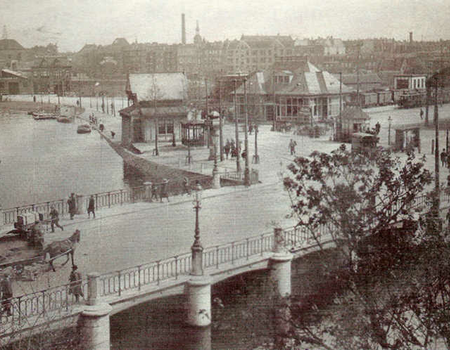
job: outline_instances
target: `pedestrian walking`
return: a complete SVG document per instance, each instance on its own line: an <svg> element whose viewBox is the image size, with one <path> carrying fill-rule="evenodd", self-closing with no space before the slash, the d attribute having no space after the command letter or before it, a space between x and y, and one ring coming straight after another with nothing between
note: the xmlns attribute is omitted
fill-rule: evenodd
<svg viewBox="0 0 450 350"><path fill-rule="evenodd" d="M231 149L231 145L229 140L227 139L226 143L224 147L224 150L226 157L227 160L229 158L229 154Z"/></svg>
<svg viewBox="0 0 450 350"><path fill-rule="evenodd" d="M69 277L70 286L69 289L69 294L73 294L75 296L76 302L79 302L79 298L80 296L84 298L84 294L82 290L82 278L81 273L77 271L78 267L75 265L73 265L72 270Z"/></svg>
<svg viewBox="0 0 450 350"><path fill-rule="evenodd" d="M61 228L61 230L65 230L64 229L60 224L59 226L59 213L53 205L51 206L51 210L49 214L51 219L51 228L52 232L55 232L54 228L56 227L54 226Z"/></svg>
<svg viewBox="0 0 450 350"><path fill-rule="evenodd" d="M249 127L249 134L252 135L253 130L253 126L250 122Z"/></svg>
<svg viewBox="0 0 450 350"><path fill-rule="evenodd" d="M11 300L13 297L13 291L9 273L4 273L3 276L2 280L0 284L1 299L2 309L0 313L2 315L5 311L7 315L8 316L12 316L11 304Z"/></svg>
<svg viewBox="0 0 450 350"><path fill-rule="evenodd" d="M445 150L445 149L444 147L441 153L440 152L441 165L442 167L446 166L448 156Z"/></svg>
<svg viewBox="0 0 450 350"><path fill-rule="evenodd" d="M69 210L70 218L72 221L76 212L76 200L75 195L76 194L72 193L67 202Z"/></svg>
<svg viewBox="0 0 450 350"><path fill-rule="evenodd" d="M422 107L420 110L420 117L422 121L423 119L423 115L424 113Z"/></svg>
<svg viewBox="0 0 450 350"><path fill-rule="evenodd" d="M90 218L90 213L92 213L94 220L95 218L95 200L93 195L91 195L89 200L88 207L88 211L87 209L88 214L88 218Z"/></svg>
<svg viewBox="0 0 450 350"><path fill-rule="evenodd" d="M150 202L154 202L153 201L154 198L157 202L158 200L158 189L156 184L155 183L151 183L151 193Z"/></svg>
<svg viewBox="0 0 450 350"><path fill-rule="evenodd" d="M189 180L187 177L184 177L183 182L183 194L191 195L190 194Z"/></svg>
<svg viewBox="0 0 450 350"><path fill-rule="evenodd" d="M295 155L296 151L295 148L297 144L293 139L290 139L289 146L290 153L291 155Z"/></svg>
<svg viewBox="0 0 450 350"><path fill-rule="evenodd" d="M111 137L113 140L115 136L115 132L113 131L111 131Z"/></svg>
<svg viewBox="0 0 450 350"><path fill-rule="evenodd" d="M160 202L163 202L163 198L167 198L167 201L170 202L167 189L167 185L169 181L168 180L164 178L162 184L161 182L160 191Z"/></svg>

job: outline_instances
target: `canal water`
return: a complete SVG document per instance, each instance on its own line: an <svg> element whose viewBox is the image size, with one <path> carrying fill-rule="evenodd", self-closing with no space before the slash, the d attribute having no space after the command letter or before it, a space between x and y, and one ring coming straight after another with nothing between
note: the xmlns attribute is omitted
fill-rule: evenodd
<svg viewBox="0 0 450 350"><path fill-rule="evenodd" d="M77 134L77 122L69 124L60 123L55 120L48 120L36 121L27 114L11 113L0 115L0 204L3 208L7 208L40 202L63 199L67 198L73 192L80 194L97 193L124 188L123 171L123 161L95 131L89 134Z"/></svg>

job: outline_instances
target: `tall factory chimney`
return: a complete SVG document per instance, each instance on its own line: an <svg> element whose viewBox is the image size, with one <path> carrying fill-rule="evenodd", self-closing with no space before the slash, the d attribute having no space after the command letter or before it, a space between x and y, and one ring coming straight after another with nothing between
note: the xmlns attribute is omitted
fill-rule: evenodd
<svg viewBox="0 0 450 350"><path fill-rule="evenodd" d="M185 14L183 13L181 17L182 17L182 44L186 44L186 37L185 20Z"/></svg>
<svg viewBox="0 0 450 350"><path fill-rule="evenodd" d="M409 32L409 42L412 43L413 43L413 32Z"/></svg>

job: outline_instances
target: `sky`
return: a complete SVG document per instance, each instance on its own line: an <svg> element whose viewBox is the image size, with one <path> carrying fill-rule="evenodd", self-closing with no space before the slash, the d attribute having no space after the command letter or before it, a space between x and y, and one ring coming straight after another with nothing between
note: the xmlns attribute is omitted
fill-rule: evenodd
<svg viewBox="0 0 450 350"><path fill-rule="evenodd" d="M291 35L295 38L312 38L332 36L336 38L349 39L384 37L406 40L412 30L415 40L450 40L450 0L250 0L48 0L0 0L0 31L6 26L8 38L18 40L25 48L57 42L60 52L78 51L86 44L109 45L116 37L124 37L130 42L144 42L177 43L181 42L181 14L185 12L187 41L192 43L197 19L199 22L201 36L210 41L239 39L242 34L251 35Z"/></svg>

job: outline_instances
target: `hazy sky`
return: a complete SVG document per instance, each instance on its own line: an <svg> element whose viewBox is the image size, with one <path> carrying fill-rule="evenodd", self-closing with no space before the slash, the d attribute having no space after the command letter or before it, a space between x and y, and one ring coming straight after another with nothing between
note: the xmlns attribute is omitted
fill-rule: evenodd
<svg viewBox="0 0 450 350"><path fill-rule="evenodd" d="M181 12L186 14L187 41L191 43L195 32L196 19L200 24L200 34L209 41L239 38L243 34L289 34L295 37L305 37L332 36L347 39L374 37L391 37L401 40L407 39L409 31L413 31L415 40L427 40L450 39L450 0L269 0L164 0L0 0L0 30L6 25L9 38L18 40L24 47L57 43L61 51L78 51L85 43L109 44L117 37L124 37L130 42L159 42L176 43L181 41Z"/></svg>

